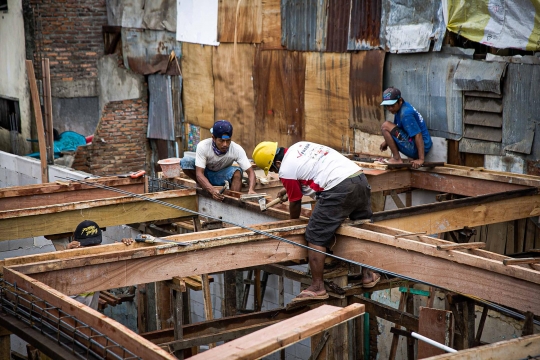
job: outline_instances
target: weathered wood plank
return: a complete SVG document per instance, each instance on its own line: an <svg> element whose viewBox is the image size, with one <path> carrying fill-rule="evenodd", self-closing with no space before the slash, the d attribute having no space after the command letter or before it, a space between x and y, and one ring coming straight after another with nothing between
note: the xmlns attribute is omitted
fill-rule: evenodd
<svg viewBox="0 0 540 360"><path fill-rule="evenodd" d="M263 11L262 0L245 0L241 1L233 0L219 0L218 17L218 41L221 43L260 43L262 39L263 27Z"/></svg>
<svg viewBox="0 0 540 360"><path fill-rule="evenodd" d="M418 332L419 321L418 316L399 310L373 300L360 296L353 296L350 301L362 304L365 306L365 312L372 315L404 327L408 330Z"/></svg>
<svg viewBox="0 0 540 360"><path fill-rule="evenodd" d="M430 339L450 347L452 347L454 332L454 320L452 312L448 311L420 306L419 309L419 328L418 333ZM443 350L435 347L423 341L418 341L418 358L421 359L428 357L447 353Z"/></svg>
<svg viewBox="0 0 540 360"><path fill-rule="evenodd" d="M253 333L197 355L193 359L201 360L204 359L236 359L240 358L245 359L257 359L269 354L281 348L285 347L316 334L324 330L335 326L360 315L364 312L364 306L360 304L353 304L343 308L328 305L324 305L292 318L273 325Z"/></svg>
<svg viewBox="0 0 540 360"><path fill-rule="evenodd" d="M502 129L475 125L465 125L464 137L468 138L473 139L488 141L495 142L502 142Z"/></svg>
<svg viewBox="0 0 540 360"><path fill-rule="evenodd" d="M234 128L233 141L242 145L247 154L252 154L256 145L253 133L255 128L255 105L253 83L253 66L256 47L249 44L223 44L213 48L213 69L215 93L214 104L214 115L215 119L225 119L230 121Z"/></svg>
<svg viewBox="0 0 540 360"><path fill-rule="evenodd" d="M262 49L284 49L281 45L281 0L262 0Z"/></svg>
<svg viewBox="0 0 540 360"><path fill-rule="evenodd" d="M349 141L354 144L353 133L349 126L349 88L350 66L350 54L307 52L306 57L305 112L305 140L326 145L338 150L347 149Z"/></svg>
<svg viewBox="0 0 540 360"><path fill-rule="evenodd" d="M483 126L497 128L502 128L502 115L497 113L484 113L472 112L466 111L464 117L464 123L466 124Z"/></svg>
<svg viewBox="0 0 540 360"><path fill-rule="evenodd" d="M488 98L466 97L465 98L464 110L470 110L487 112L500 113L502 112L502 99Z"/></svg>
<svg viewBox="0 0 540 360"><path fill-rule="evenodd" d="M214 88L212 52L212 46L203 46L199 44L186 43L182 43L182 55L181 60L182 66L183 86L184 116L186 122L209 130L214 124Z"/></svg>

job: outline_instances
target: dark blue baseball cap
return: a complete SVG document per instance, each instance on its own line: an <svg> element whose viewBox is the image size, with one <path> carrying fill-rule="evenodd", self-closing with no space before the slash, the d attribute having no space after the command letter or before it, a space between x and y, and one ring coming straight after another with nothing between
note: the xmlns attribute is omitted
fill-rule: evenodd
<svg viewBox="0 0 540 360"><path fill-rule="evenodd" d="M233 127L231 123L229 121L225 120L219 120L214 123L212 130L211 128L211 131L212 135L216 138L220 138L226 140L230 139L232 136L233 131Z"/></svg>
<svg viewBox="0 0 540 360"><path fill-rule="evenodd" d="M401 97L401 93L399 89L392 87L390 87L383 92L383 100L381 104L379 105L394 105Z"/></svg>

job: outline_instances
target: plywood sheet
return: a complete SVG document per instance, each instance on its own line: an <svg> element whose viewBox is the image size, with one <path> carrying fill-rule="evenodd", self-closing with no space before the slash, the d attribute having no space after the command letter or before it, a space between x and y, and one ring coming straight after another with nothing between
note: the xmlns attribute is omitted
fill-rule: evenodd
<svg viewBox="0 0 540 360"><path fill-rule="evenodd" d="M454 322L453 313L449 311L419 306L419 328L418 333L435 341L450 347L452 347L452 345L454 334ZM418 359L421 359L446 353L445 351L423 341L418 341Z"/></svg>
<svg viewBox="0 0 540 360"><path fill-rule="evenodd" d="M349 126L349 88L350 54L326 53L318 53L312 52L306 54L305 116L305 140L327 145L337 150L344 150L349 141L353 141L353 134Z"/></svg>
<svg viewBox="0 0 540 360"><path fill-rule="evenodd" d="M372 134L381 134L380 128L385 119L384 109L380 104L382 96L381 90L383 87L383 70L384 66L385 52L380 50L372 50L368 51L361 51L351 54L350 89L350 110L349 123L351 127Z"/></svg>
<svg viewBox="0 0 540 360"><path fill-rule="evenodd" d="M263 49L282 49L281 42L281 0L262 0L262 45Z"/></svg>
<svg viewBox="0 0 540 360"><path fill-rule="evenodd" d="M214 85L212 65L212 57L213 55L211 46L204 46L197 44L183 43L182 69L183 75L183 83L184 87L183 91L184 113L185 121L191 124L208 128L212 128L214 121Z"/></svg>
<svg viewBox="0 0 540 360"><path fill-rule="evenodd" d="M279 146L287 147L304 139L304 97L305 75L305 53L282 50L262 50L258 49L255 58L254 86L255 90L255 122L257 131L255 133L256 142L272 140L278 142Z"/></svg>
<svg viewBox="0 0 540 360"><path fill-rule="evenodd" d="M219 0L218 23L218 41L222 43L226 42L231 43L236 41L238 43L260 43L262 39L263 16L262 11L262 0Z"/></svg>
<svg viewBox="0 0 540 360"><path fill-rule="evenodd" d="M215 92L214 113L216 119L224 119L229 120L234 126L233 141L243 146L249 156L255 148L255 108L253 82L253 66L256 47L248 44L223 44L213 50L213 63Z"/></svg>

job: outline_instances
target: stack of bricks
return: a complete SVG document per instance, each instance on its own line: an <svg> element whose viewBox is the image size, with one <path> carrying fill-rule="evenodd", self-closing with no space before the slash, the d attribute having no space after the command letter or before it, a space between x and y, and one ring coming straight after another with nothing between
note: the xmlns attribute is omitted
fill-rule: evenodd
<svg viewBox="0 0 540 360"><path fill-rule="evenodd" d="M41 58L50 58L51 81L71 81L81 79L97 79L97 60L104 52L102 26L107 25L107 12L105 0L31 0L30 3L34 10L34 16L36 23L36 52L40 52Z"/></svg>
<svg viewBox="0 0 540 360"><path fill-rule="evenodd" d="M136 99L111 102L105 106L92 143L86 146L79 147L76 152L73 167L74 169L100 176L116 175L143 169L147 170L146 154L149 153L149 143L146 137L148 120L148 105L146 99Z"/></svg>

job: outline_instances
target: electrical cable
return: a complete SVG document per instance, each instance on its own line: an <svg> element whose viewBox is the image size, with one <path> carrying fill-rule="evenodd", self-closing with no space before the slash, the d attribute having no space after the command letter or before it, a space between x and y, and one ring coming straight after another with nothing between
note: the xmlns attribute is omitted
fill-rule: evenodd
<svg viewBox="0 0 540 360"><path fill-rule="evenodd" d="M454 290L447 289L432 283L389 271L369 265L361 263L332 254L283 238L267 232L229 221L205 214L186 208L159 200L150 198L145 196L120 189L100 184L85 181L73 178L55 176L58 178L71 181L75 181L83 184L119 193L172 208L190 213L194 215L201 215L210 219L227 223L273 239L277 240L312 251L320 253L332 258L369 269L374 271L405 280L453 292L471 299L497 310L510 316L523 320L525 316L517 312L486 300L470 295L458 292ZM532 320L536 325L540 325L540 320Z"/></svg>

